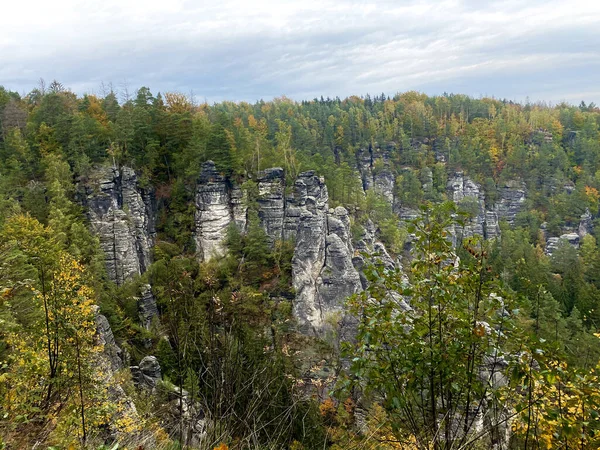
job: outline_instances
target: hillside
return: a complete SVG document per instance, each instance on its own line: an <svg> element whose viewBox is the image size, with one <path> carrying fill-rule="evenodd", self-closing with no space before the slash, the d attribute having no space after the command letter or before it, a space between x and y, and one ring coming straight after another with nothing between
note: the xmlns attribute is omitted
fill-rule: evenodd
<svg viewBox="0 0 600 450"><path fill-rule="evenodd" d="M55 81L46 90L35 89L25 96L0 88L0 398L0 447L11 448L119 445L124 448L493 448L598 448L600 384L596 370L600 352L600 251L597 241L600 212L600 110L594 105L535 105L457 95L430 97L418 92L297 102L282 97L269 102L200 104L178 93L153 94L144 86L132 97L76 95Z"/></svg>

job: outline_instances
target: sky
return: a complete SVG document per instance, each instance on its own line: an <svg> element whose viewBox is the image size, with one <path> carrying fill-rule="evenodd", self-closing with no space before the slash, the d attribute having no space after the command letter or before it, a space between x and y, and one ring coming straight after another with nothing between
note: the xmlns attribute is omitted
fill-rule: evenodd
<svg viewBox="0 0 600 450"><path fill-rule="evenodd" d="M577 104L581 101L600 103L600 0L549 0L489 1L481 0L419 1L385 0L363 1L341 0L219 0L11 0L3 3L0 31L0 85L25 94L37 86L41 77L48 83L55 79L78 94L89 93L101 94L111 85L122 93L133 92L141 86L148 86L153 93L171 91L193 94L199 102L267 100L284 95L296 100L368 94L377 95L416 90L432 95L448 92L521 101L569 102Z"/></svg>

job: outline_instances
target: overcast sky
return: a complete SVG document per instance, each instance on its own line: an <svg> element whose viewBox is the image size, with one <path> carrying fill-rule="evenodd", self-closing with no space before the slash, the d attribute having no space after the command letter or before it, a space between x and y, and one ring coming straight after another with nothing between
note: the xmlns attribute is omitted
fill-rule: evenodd
<svg viewBox="0 0 600 450"><path fill-rule="evenodd" d="M430 94L448 92L522 100L557 102L565 100L577 104L582 100L600 103L600 0L438 1L396 1L306 0L289 2L284 0L194 0L9 0L2 3L2 24L0 28L0 86L26 93L36 86L40 76L48 81L56 79L77 93L100 93L101 82L132 91L144 84L154 92L165 91L193 92L198 100L259 100L284 95L299 100L322 96L344 96L417 90Z"/></svg>

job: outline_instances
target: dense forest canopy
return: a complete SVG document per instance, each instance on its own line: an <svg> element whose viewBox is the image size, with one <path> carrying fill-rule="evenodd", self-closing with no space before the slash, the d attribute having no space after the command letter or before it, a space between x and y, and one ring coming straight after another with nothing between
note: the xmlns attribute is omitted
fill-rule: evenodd
<svg viewBox="0 0 600 450"><path fill-rule="evenodd" d="M284 168L286 193L291 193L298 175L311 169L325 178L331 209L341 205L349 211L351 241L359 241L370 224L391 255L402 260L412 287L393 288L415 299L415 308L434 291L443 299L500 292L514 311L514 340L506 343L512 354L538 349L526 370L513 375L522 392L536 392L538 404L530 394L513 429L517 448L594 448L598 443L598 377L600 314L600 225L600 109L593 104L525 104L453 94L430 96L417 92L296 102L282 96L271 101L205 104L176 92L155 93L143 86L132 95L110 91L103 95L77 95L55 80L23 96L0 87L0 394L5 415L0 417L0 448L27 447L36 441L59 446L102 439L112 419L119 432L145 436L147 446L194 445L190 428L183 426L182 388L212 419L205 448L224 444L237 448L336 448L365 445L374 438L382 448L430 448L423 439L437 441L433 448L445 448L454 432L447 427L444 445L437 434L418 433L437 421L436 403L420 423L403 430L399 399L371 403L360 434L354 425L356 406L344 383L346 401L321 389L311 396L302 385L335 385L321 365L352 370L384 385L359 387L380 392L389 378L384 365L370 367L374 351L356 348L344 357L356 358L354 369L339 361L340 341L304 336L294 329L292 271L293 243L269 239L261 224L257 180L269 167ZM98 238L90 230L85 204L85 187L93 184L101 167L133 168L141 189L152 190L157 205L156 239L149 268L129 281L116 284L108 277ZM472 243L466 239L452 250L441 236L446 230L416 219L417 233L406 216L420 217L419 208L452 200L447 183L459 172L481 188L485 210L492 210L506 187L518 182L526 196L512 223L499 222L500 237ZM241 187L247 197L247 229L228 228L225 257L199 263L194 237L196 188L203 164L210 160L224 179ZM96 304L107 319L117 342L133 364L153 354L161 366L165 392L151 395L135 391L127 374L121 380L137 411L114 401L115 380L94 372L101 350L96 341ZM367 310L380 331L389 325L389 334L380 336L367 327L359 329L358 337L383 350L393 338L405 344L403 330L382 310L354 298L349 306L359 315ZM463 315L457 305L451 303L455 324L440 320L440 350L473 322L477 333L486 333L478 315ZM136 305L141 286L151 285L161 319L142 327ZM431 269L457 256L465 266L463 282L447 269L441 271L439 291L426 284ZM390 198L367 186L360 167L366 156L371 174L385 173L391 180ZM477 217L480 205L468 196L439 221ZM443 376L463 369L457 366L439 375L441 399L462 398L461 386L443 385ZM391 281L374 268L364 270L370 277L372 298L387 304L374 288ZM409 247L436 243L420 264L411 264ZM549 252L550 239L576 232L585 216L587 223L575 246L558 238ZM423 349L414 347L412 365L420 367ZM466 358L472 372L476 351ZM504 308L494 304L487 312L491 315ZM460 345L453 354L460 361L463 349ZM468 280L482 280L478 288ZM430 268L428 255L436 253ZM461 445L476 444L461 438Z"/></svg>

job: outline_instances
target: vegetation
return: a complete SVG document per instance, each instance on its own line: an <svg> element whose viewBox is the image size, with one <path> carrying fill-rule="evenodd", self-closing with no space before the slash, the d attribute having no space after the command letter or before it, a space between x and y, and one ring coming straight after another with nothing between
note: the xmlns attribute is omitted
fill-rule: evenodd
<svg viewBox="0 0 600 450"><path fill-rule="evenodd" d="M55 81L23 96L0 87L0 448L101 447L117 434L130 436L130 448L190 448L195 444L183 421L183 389L208 419L204 448L488 448L510 428L513 448L598 448L599 404L600 319L600 256L598 226L576 248L563 243L548 257L544 232L553 237L576 227L586 209L597 219L600 199L600 109L592 105L517 104L503 100L450 95L431 97L415 93L295 102L283 97L268 102L199 104L178 93L155 94L143 86L132 97L111 91L102 96L76 95ZM332 206L344 205L350 211L353 238L358 241L370 222L392 256L404 258L404 273L375 266L365 268L370 290L349 300L348 306L359 320L356 341L347 344L340 359L333 344L297 334L292 315L291 262L294 244L269 241L258 219L255 178L260 169L283 166L289 185L301 171L313 169L325 177ZM79 190L101 165L130 166L139 174L141 184L155 188L158 202L157 236L152 265L143 276L118 287L108 280L98 240L88 230ZM194 194L201 163L213 159L219 171L240 183L247 194L248 232L231 227L227 236L228 256L200 264L194 256ZM452 248L445 234L458 215L467 219L478 211L470 198L453 207L432 207L447 200L447 179L459 170L481 185L490 208L507 182L522 181L527 189L526 205L513 226L501 223L501 238L491 242L465 241ZM135 364L146 355L158 356L164 381L153 393L134 389L128 370L108 377L103 347L98 343L95 304L108 319L117 341ZM135 297L138 284L151 282L161 317L148 329L140 326ZM370 171L390 178L397 205L365 186L358 165L368 159ZM479 377L483 361L502 362L503 384ZM397 209L414 213L427 204L412 226L398 223ZM125 390L137 410L114 400L116 388ZM473 414L486 410L484 429L477 428ZM414 260L405 250L411 238Z"/></svg>

